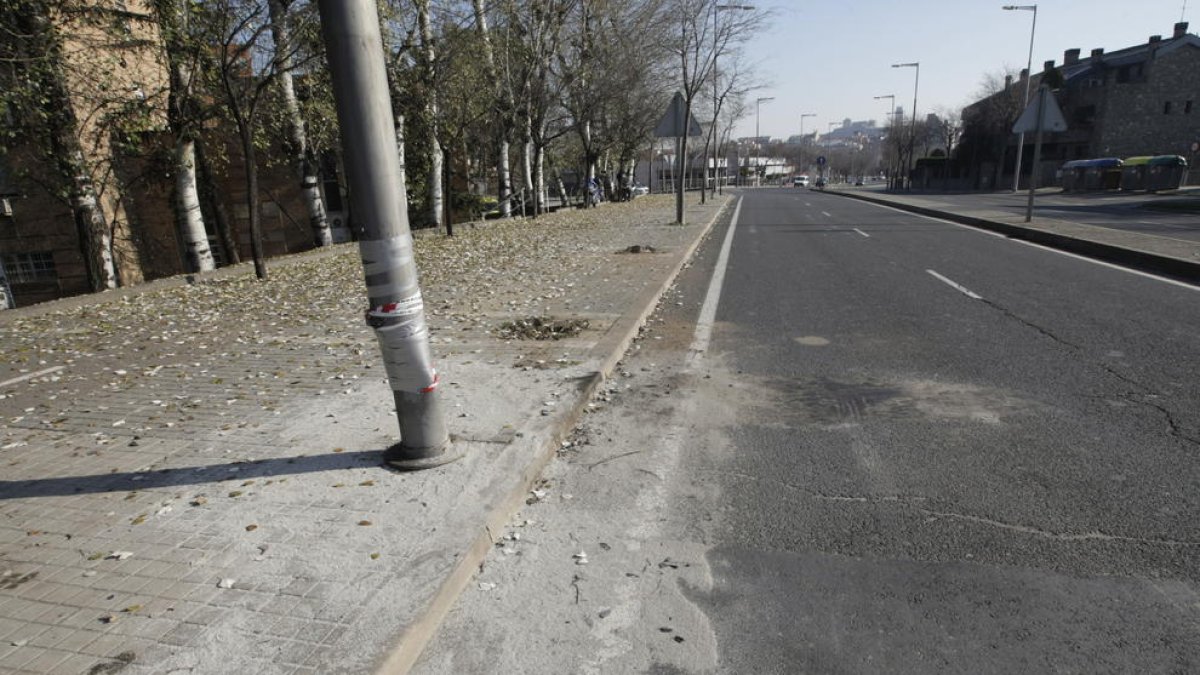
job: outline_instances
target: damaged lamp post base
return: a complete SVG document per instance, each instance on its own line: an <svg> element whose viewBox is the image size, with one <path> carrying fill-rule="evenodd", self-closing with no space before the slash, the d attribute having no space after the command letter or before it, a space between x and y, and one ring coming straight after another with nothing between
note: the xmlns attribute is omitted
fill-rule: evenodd
<svg viewBox="0 0 1200 675"><path fill-rule="evenodd" d="M402 436L402 440L384 450L383 461L386 466L399 471L414 471L433 468L456 461L464 456L460 448L456 448L455 438L449 434L437 437L441 430L435 430L434 438L424 433L425 426L417 424L405 424L407 415L420 415L426 420L432 419L439 420L444 419L441 412L439 400L424 394L415 395L398 391L394 393L402 430L408 430L410 438Z"/></svg>

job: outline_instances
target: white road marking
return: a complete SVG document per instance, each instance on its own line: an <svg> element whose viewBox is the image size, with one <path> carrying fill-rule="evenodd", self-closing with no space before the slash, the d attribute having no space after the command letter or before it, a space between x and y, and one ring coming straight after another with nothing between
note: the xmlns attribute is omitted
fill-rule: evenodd
<svg viewBox="0 0 1200 675"><path fill-rule="evenodd" d="M812 204L808 202L804 202L804 205L807 207L811 207L812 205Z"/></svg>
<svg viewBox="0 0 1200 675"><path fill-rule="evenodd" d="M865 237L869 237L871 236L867 233L857 228L853 228L854 231Z"/></svg>
<svg viewBox="0 0 1200 675"><path fill-rule="evenodd" d="M51 374L63 370L66 366L55 366L7 380L0 383L0 388L42 376Z"/></svg>
<svg viewBox="0 0 1200 675"><path fill-rule="evenodd" d="M1014 242L1083 261L1088 262L1113 269L1195 291L1200 291L1200 286L1195 285L1146 272L1099 260L1073 253L1056 249L1040 244L1023 240L1013 239Z"/></svg>
<svg viewBox="0 0 1200 675"><path fill-rule="evenodd" d="M685 372L694 369L709 346L717 308L719 302L733 238L739 218L743 197L739 199L717 260L713 274L700 313L693 338L685 364Z"/></svg>
<svg viewBox="0 0 1200 675"><path fill-rule="evenodd" d="M871 202L862 202L881 208L891 210L931 221L947 224L978 233L1009 240L1013 242L1041 249L1045 251L1077 259L1083 261L1136 275L1192 290L1200 290L1199 286L1157 275L1072 253L1032 242L1010 237L1004 234L939 218L914 213L893 207ZM1194 243L1194 241L1156 235L1165 239L1169 239Z"/></svg>
<svg viewBox="0 0 1200 675"><path fill-rule="evenodd" d="M829 213L825 211L822 211L822 215L823 215L826 217L832 218L833 216Z"/></svg>
<svg viewBox="0 0 1200 675"><path fill-rule="evenodd" d="M983 297L971 291L965 287L942 275L931 269L926 269L927 273L942 281L970 298L978 300L982 300Z"/></svg>
<svg viewBox="0 0 1200 675"><path fill-rule="evenodd" d="M1009 239L1007 235L963 224L940 218L915 213L894 207L872 202L861 202L880 208L890 210L907 215L923 219L946 224L978 233L1004 239Z"/></svg>

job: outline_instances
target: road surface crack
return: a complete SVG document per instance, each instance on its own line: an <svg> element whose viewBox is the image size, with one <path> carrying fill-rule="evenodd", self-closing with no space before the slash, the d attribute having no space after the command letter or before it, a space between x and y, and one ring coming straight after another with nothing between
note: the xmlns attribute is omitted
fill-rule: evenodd
<svg viewBox="0 0 1200 675"><path fill-rule="evenodd" d="M777 479L760 477L738 472L729 472L728 475L756 482L774 484L800 493L809 498L822 501L873 504L890 503L913 507L917 511L930 517L960 520L972 523L1062 542L1094 541L1180 547L1200 547L1200 541L1193 541L1135 537L1108 534L1098 531L1080 533L1056 532L1031 526L1009 523L985 517L954 512L934 510L920 506L932 500L928 497L911 495L833 495L823 493Z"/></svg>
<svg viewBox="0 0 1200 675"><path fill-rule="evenodd" d="M1030 526L1014 524L983 517L952 512L942 512L919 508L921 512L933 517L955 519L1058 541L1097 541L1192 547L1200 547L1200 542L1194 541L1132 537L1107 534L1099 531L1080 533L1059 533Z"/></svg>

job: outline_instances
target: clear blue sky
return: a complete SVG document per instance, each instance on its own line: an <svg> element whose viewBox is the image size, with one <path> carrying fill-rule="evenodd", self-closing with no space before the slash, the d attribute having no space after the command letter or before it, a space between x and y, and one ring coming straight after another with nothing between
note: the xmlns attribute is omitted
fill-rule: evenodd
<svg viewBox="0 0 1200 675"><path fill-rule="evenodd" d="M883 124L891 105L886 99L875 101L872 96L893 94L907 112L913 106L914 68L891 68L891 63L921 62L917 109L920 116L940 106L959 108L973 99L985 74L1026 67L1032 11L1002 11L1003 4L1036 4L1018 0L751 0L757 7L774 11L768 30L748 46L765 86L750 98L773 96L775 100L761 103L761 133L782 139L800 132L799 113L817 114L804 120L804 131L827 130L829 121L875 119ZM1061 64L1064 50L1078 47L1085 58L1096 46L1112 51L1147 41L1150 35L1171 36L1174 24L1180 19L1185 0L1042 0L1039 5L1033 55L1034 72L1039 72L1044 61L1052 59ZM1200 33L1200 0L1188 0L1185 19L1190 33ZM752 136L756 128L753 101L749 116L738 124L734 136Z"/></svg>

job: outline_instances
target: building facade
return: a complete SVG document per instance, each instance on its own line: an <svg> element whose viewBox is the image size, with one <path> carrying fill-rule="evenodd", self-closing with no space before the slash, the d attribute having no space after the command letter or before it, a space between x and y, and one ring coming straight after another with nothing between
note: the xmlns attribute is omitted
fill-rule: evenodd
<svg viewBox="0 0 1200 675"><path fill-rule="evenodd" d="M1171 37L1152 36L1144 43L1107 53L1102 47L1081 58L1081 49L1066 49L1061 66L1047 60L1041 72L1032 76L1031 91L1045 83L1053 92L1069 126L1065 132L1044 134L1042 153L1044 165L1041 172L1046 184L1053 182L1056 168L1067 160L1148 155L1180 155L1187 159L1194 175L1200 156L1200 107L1200 37L1187 32L1187 22L1176 23ZM977 177L976 187L1001 187L1010 183L1015 160L1017 136L1011 133L1029 73L1023 71L1017 80L1009 80L1001 90L963 109L964 135L972 140L969 156L959 156L960 162L970 163ZM1033 134L1027 134L1021 174L1028 176L1033 157Z"/></svg>

